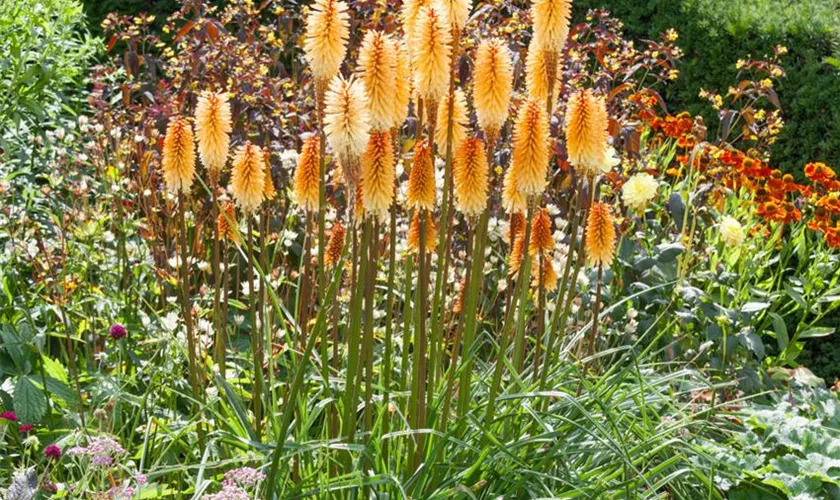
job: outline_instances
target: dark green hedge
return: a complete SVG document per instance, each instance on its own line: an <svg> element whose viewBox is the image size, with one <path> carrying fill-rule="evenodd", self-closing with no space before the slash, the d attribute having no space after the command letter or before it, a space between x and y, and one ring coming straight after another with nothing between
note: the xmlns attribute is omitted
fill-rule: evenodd
<svg viewBox="0 0 840 500"><path fill-rule="evenodd" d="M679 67L682 77L665 92L669 105L678 110L687 109L695 114L703 113L712 132L718 123L712 108L697 97L701 88L725 91L736 80L735 62L750 53L757 58L769 53L772 45L781 43L789 49L789 54L782 59L788 75L776 88L782 104L786 128L774 149L774 163L785 171L800 173L805 162L819 160L840 166L840 70L836 65L840 27L840 0L575 0L576 16L583 16L588 8L604 8L626 24L626 34L633 38L653 38L669 28L675 28L680 36L678 44L686 53Z"/></svg>

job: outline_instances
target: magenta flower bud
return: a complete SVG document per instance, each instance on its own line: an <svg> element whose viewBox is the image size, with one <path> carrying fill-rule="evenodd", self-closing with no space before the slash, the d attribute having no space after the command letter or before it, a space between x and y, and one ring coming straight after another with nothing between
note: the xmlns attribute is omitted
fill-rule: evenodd
<svg viewBox="0 0 840 500"><path fill-rule="evenodd" d="M127 334L127 330L122 324L116 323L109 328L109 333L111 337L115 341L125 337Z"/></svg>
<svg viewBox="0 0 840 500"><path fill-rule="evenodd" d="M56 445L52 444L46 447L44 451L44 456L51 458L56 460L60 458L62 453L60 448Z"/></svg>

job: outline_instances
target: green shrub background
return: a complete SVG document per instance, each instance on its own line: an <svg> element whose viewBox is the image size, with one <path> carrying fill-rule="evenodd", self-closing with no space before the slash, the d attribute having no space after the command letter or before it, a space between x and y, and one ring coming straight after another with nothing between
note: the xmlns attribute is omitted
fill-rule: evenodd
<svg viewBox="0 0 840 500"><path fill-rule="evenodd" d="M785 171L800 173L805 162L819 160L836 165L840 163L840 18L840 0L575 0L577 15L583 16L586 8L605 8L623 21L631 38L654 38L667 29L674 27L680 35L678 44L685 52L685 58L678 66L681 72L680 79L665 92L666 100L673 110L687 109L694 114L703 113L712 134L719 123L710 106L697 98L700 89L717 89L724 92L736 82L735 62L750 53L757 58L769 53L772 45L782 43L790 50L782 60L788 76L776 87L782 106L786 127L774 149L774 163Z"/></svg>

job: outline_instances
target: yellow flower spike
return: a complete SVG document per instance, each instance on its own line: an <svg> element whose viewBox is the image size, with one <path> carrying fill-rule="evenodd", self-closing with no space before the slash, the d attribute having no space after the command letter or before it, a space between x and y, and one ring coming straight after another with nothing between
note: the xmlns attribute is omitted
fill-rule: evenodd
<svg viewBox="0 0 840 500"><path fill-rule="evenodd" d="M531 15L534 25L534 36L544 48L560 53L568 37L572 3L571 0L533 0L531 8Z"/></svg>
<svg viewBox="0 0 840 500"><path fill-rule="evenodd" d="M456 151L466 137L466 133L469 122L469 117L466 99L464 92L460 89L456 89L454 93L453 112L452 150ZM449 100L447 96L440 101L438 105L437 115L434 138L440 152L445 150L447 141L448 131Z"/></svg>
<svg viewBox="0 0 840 500"><path fill-rule="evenodd" d="M365 213L381 218L386 216L393 201L395 178L395 162L392 137L388 131L371 132L369 143L362 159L362 168L360 182L362 194L362 200Z"/></svg>
<svg viewBox="0 0 840 500"><path fill-rule="evenodd" d="M410 224L407 241L408 250L412 253L419 253L420 231L420 225L419 212L415 212ZM433 216L430 212L426 212L426 252L430 253L434 251L437 234L437 230Z"/></svg>
<svg viewBox="0 0 840 500"><path fill-rule="evenodd" d="M549 145L549 123L544 108L545 104L530 98L519 111L514 132L512 155L511 159L512 165L508 175L512 175L519 193L526 198L541 194L545 187L547 180L548 163L550 154Z"/></svg>
<svg viewBox="0 0 840 500"><path fill-rule="evenodd" d="M503 39L494 39L482 41L477 50L476 56L473 95L473 99L479 126L489 136L496 136L508 118L510 101L513 85L513 68L509 49Z"/></svg>
<svg viewBox="0 0 840 500"><path fill-rule="evenodd" d="M233 162L233 170L231 180L231 188L232 194L238 205L246 212L254 212L264 200L265 178L265 163L263 153L261 148L249 142L247 142L238 148L235 154Z"/></svg>
<svg viewBox="0 0 840 500"><path fill-rule="evenodd" d="M195 144L191 125L186 118L173 117L168 125L164 141L161 169L166 187L170 192L175 193L179 191L188 192L193 182L195 171Z"/></svg>
<svg viewBox="0 0 840 500"><path fill-rule="evenodd" d="M346 3L338 0L315 0L306 19L306 30L303 43L304 53L316 81L324 82L329 81L338 74L342 62L345 56L349 37L349 18L348 7Z"/></svg>
<svg viewBox="0 0 840 500"><path fill-rule="evenodd" d="M551 293L557 289L558 277L552 260L546 256L542 261L542 273L543 285L545 293ZM539 265L538 263L532 267L532 280L531 284L533 288L538 288L539 284L539 275L537 269Z"/></svg>
<svg viewBox="0 0 840 500"><path fill-rule="evenodd" d="M588 260L591 266L609 266L613 261L615 252L616 238L616 234L614 226L614 220L610 210L609 206L602 202L596 202L590 207L585 230L585 247Z"/></svg>
<svg viewBox="0 0 840 500"><path fill-rule="evenodd" d="M361 80L364 84L366 91L371 128L375 130L388 130L393 126L394 102L394 87L397 76L397 48L388 35L376 30L367 32L363 40L358 59Z"/></svg>
<svg viewBox="0 0 840 500"><path fill-rule="evenodd" d="M276 196L276 190L272 176L271 171L270 153L267 149L263 151L265 175L265 181L264 186L263 193L265 200L269 201L273 200Z"/></svg>
<svg viewBox="0 0 840 500"><path fill-rule="evenodd" d="M434 209L436 196L435 187L435 177L433 161L429 144L425 141L421 141L416 144L414 154L414 159L413 166L409 175L407 195L407 201L410 206L418 210L426 210L430 211Z"/></svg>
<svg viewBox="0 0 840 500"><path fill-rule="evenodd" d="M446 16L450 23L453 30L462 31L468 18L472 2L471 0L436 0L436 5Z"/></svg>
<svg viewBox="0 0 840 500"><path fill-rule="evenodd" d="M554 242L551 230L551 219L546 208L540 208L535 215L532 222L532 227L531 236L529 244L529 254L535 256L541 253L545 253L553 251L554 247Z"/></svg>
<svg viewBox="0 0 840 500"><path fill-rule="evenodd" d="M404 0L400 16L406 40L412 40L413 38L415 27L420 13L420 9L429 4L429 0Z"/></svg>
<svg viewBox="0 0 840 500"><path fill-rule="evenodd" d="M526 58L526 86L528 94L535 99L543 103L547 102L548 96L548 64L550 55L546 49L538 43L536 39L532 39L529 45L528 52ZM555 102L559 95L562 72L561 66L556 63L556 74L554 80L554 86L552 94Z"/></svg>
<svg viewBox="0 0 840 500"><path fill-rule="evenodd" d="M451 37L450 26L445 14L436 7L425 6L420 9L410 45L412 52L412 63L414 74L414 83L419 96L433 103L439 102L448 92L450 72L451 52Z"/></svg>
<svg viewBox="0 0 840 500"><path fill-rule="evenodd" d="M238 232L236 226L237 221L235 211L235 206L230 200L225 200L222 204L216 223L217 225L217 231L220 239L227 239L230 241L238 244L240 241Z"/></svg>
<svg viewBox="0 0 840 500"><path fill-rule="evenodd" d="M608 126L609 122L604 99L595 95L590 89L583 89L570 97L568 104L565 127L566 144L570 163L583 173L593 175L607 171L615 162L610 153Z"/></svg>
<svg viewBox="0 0 840 500"><path fill-rule="evenodd" d="M400 128L407 117L409 104L411 97L411 76L410 57L404 42L400 40L391 39L393 45L396 58L396 75L391 90L392 113L390 126L394 128Z"/></svg>
<svg viewBox="0 0 840 500"><path fill-rule="evenodd" d="M508 168L503 181L502 194L502 205L505 210L511 213L524 213L527 208L527 201L524 195L520 192L515 173L513 168Z"/></svg>
<svg viewBox="0 0 840 500"><path fill-rule="evenodd" d="M454 189L457 201L456 205L458 209L468 217L474 217L480 214L486 209L489 183L489 169L487 161L486 150L484 141L476 136L463 141L454 158L453 173Z"/></svg>
<svg viewBox="0 0 840 500"><path fill-rule="evenodd" d="M229 150L230 134L232 130L232 122L231 111L228 94L205 91L200 96L196 105L195 116L196 132L199 155L210 176L211 184L217 184L220 172L225 164Z"/></svg>
<svg viewBox="0 0 840 500"><path fill-rule="evenodd" d="M332 149L338 155L344 169L345 178L351 185L355 185L358 177L357 165L360 157L367 145L370 127L367 98L364 85L360 80L353 78L345 79L339 75L333 79L325 96L325 133Z"/></svg>
<svg viewBox="0 0 840 500"><path fill-rule="evenodd" d="M340 221L336 220L332 226L325 251L324 262L327 266L332 266L339 262L344 247L346 230Z"/></svg>
<svg viewBox="0 0 840 500"><path fill-rule="evenodd" d="M320 187L319 174L319 157L320 141L318 135L314 135L307 138L303 144L298 159L297 167L295 171L293 184L295 198L298 204L307 211L316 211L319 207L319 191Z"/></svg>

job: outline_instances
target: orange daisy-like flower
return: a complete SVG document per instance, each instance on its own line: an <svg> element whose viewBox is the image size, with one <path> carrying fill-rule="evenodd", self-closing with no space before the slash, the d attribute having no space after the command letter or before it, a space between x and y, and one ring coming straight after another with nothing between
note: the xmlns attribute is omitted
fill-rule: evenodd
<svg viewBox="0 0 840 500"><path fill-rule="evenodd" d="M233 170L231 180L231 190L234 198L239 206L248 213L257 209L264 199L265 180L265 163L263 153L261 148L248 141L237 149L233 162Z"/></svg>
<svg viewBox="0 0 840 500"><path fill-rule="evenodd" d="M512 164L510 174L514 176L517 188L525 198L541 194L546 184L548 165L550 152L549 147L549 126L543 103L530 98L519 112L514 133L512 157Z"/></svg>
<svg viewBox="0 0 840 500"><path fill-rule="evenodd" d="M554 242L551 227L551 220L547 210L544 208L540 208L534 217L532 223L532 227L531 236L529 244L529 252L532 256L553 251L554 247Z"/></svg>
<svg viewBox="0 0 840 500"><path fill-rule="evenodd" d="M433 103L439 102L448 92L451 58L451 38L450 25L444 14L436 7L429 7L425 6L420 9L411 41L412 59L414 74L414 83L419 96Z"/></svg>
<svg viewBox="0 0 840 500"><path fill-rule="evenodd" d="M473 99L479 126L484 130L486 134L496 136L508 117L510 100L513 86L513 69L510 53L506 44L502 39L494 38L480 43L476 53Z"/></svg>
<svg viewBox="0 0 840 500"><path fill-rule="evenodd" d="M508 168L503 181L502 194L502 205L505 210L511 213L524 213L527 208L527 201L524 195L520 192L515 173L513 168Z"/></svg>
<svg viewBox="0 0 840 500"><path fill-rule="evenodd" d="M532 0L531 15L534 25L534 39L538 39L543 46L559 53L563 48L568 37L571 14L571 0Z"/></svg>
<svg viewBox="0 0 840 500"><path fill-rule="evenodd" d="M219 173L224 166L227 158L232 127L231 109L227 93L217 93L206 91L199 96L195 112L196 131L199 156L209 173L214 185L218 183Z"/></svg>
<svg viewBox="0 0 840 500"><path fill-rule="evenodd" d="M409 227L407 246L409 251L413 253L419 252L420 244L420 225L419 212L415 212ZM426 216L425 230L426 229L425 249L427 253L434 251L437 235L437 231L434 219L431 213L427 211Z"/></svg>
<svg viewBox="0 0 840 500"><path fill-rule="evenodd" d="M183 118L174 117L169 123L164 140L163 155L161 167L165 184L169 192L189 191L195 174L195 146L192 128L188 120Z"/></svg>
<svg viewBox="0 0 840 500"><path fill-rule="evenodd" d="M433 210L436 198L435 185L434 169L430 145L425 141L419 141L415 147L413 167L409 175L407 195L407 201L410 206L419 210Z"/></svg>
<svg viewBox="0 0 840 500"><path fill-rule="evenodd" d="M319 158L320 141L318 135L313 135L304 140L298 160L293 182L295 198L298 204L306 210L311 211L318 210L320 201Z"/></svg>
<svg viewBox="0 0 840 500"><path fill-rule="evenodd" d="M347 3L337 0L315 0L306 19L306 30L303 43L304 52L316 81L325 82L330 80L336 75L345 56L349 34L349 16Z"/></svg>
<svg viewBox="0 0 840 500"><path fill-rule="evenodd" d="M372 130L388 130L393 124L394 106L393 102L394 94L393 89L396 80L397 66L397 60L396 47L388 35L380 31L374 30L367 32L363 40L358 59L361 76L367 93L370 122Z"/></svg>
<svg viewBox="0 0 840 500"><path fill-rule="evenodd" d="M549 67L551 55L534 37L530 42L526 59L526 86L528 94L535 99L543 103L547 102L549 89L548 85ZM552 93L554 102L559 97L559 93L562 72L562 68L554 60L555 71Z"/></svg>
<svg viewBox="0 0 840 500"><path fill-rule="evenodd" d="M365 212L381 218L386 215L393 201L395 180L395 169L393 144L390 133L385 131L371 133L369 142L363 157L360 183L362 194L363 205Z"/></svg>
<svg viewBox="0 0 840 500"><path fill-rule="evenodd" d="M391 127L400 128L407 117L409 103L411 96L411 76L410 57L404 41L392 39L391 42L394 47L396 64L395 79L391 88L391 97L390 101L393 107Z"/></svg>
<svg viewBox="0 0 840 500"><path fill-rule="evenodd" d="M604 99L595 95L591 90L585 89L576 93L570 98L567 109L565 133L569 161L584 173L591 175L607 171L616 163L609 153L609 122Z"/></svg>
<svg viewBox="0 0 840 500"><path fill-rule="evenodd" d="M346 231L345 227L341 223L340 221L335 221L332 226L325 251L324 262L327 266L332 266L339 262L344 248Z"/></svg>
<svg viewBox="0 0 840 500"><path fill-rule="evenodd" d="M454 93L452 135L452 151L456 151L466 137L467 128L469 124L469 119L466 98L464 92L460 89L456 89ZM446 147L448 134L449 104L448 96L440 101L438 107L434 138L438 147L438 151L444 151Z"/></svg>
<svg viewBox="0 0 840 500"><path fill-rule="evenodd" d="M236 225L235 205L231 201L225 200L221 205L219 214L218 214L216 222L217 226L217 232L220 239L227 239L235 243L239 243L240 240Z"/></svg>
<svg viewBox="0 0 840 500"><path fill-rule="evenodd" d="M454 158L453 173L454 187L457 203L457 208L468 217L478 215L486 209L489 180L488 175L489 170L484 141L476 136L465 140L461 145Z"/></svg>
<svg viewBox="0 0 840 500"><path fill-rule="evenodd" d="M585 237L585 247L588 259L591 265L596 266L609 266L613 261L615 252L616 236L613 217L608 206L601 202L596 202L589 208L589 215L586 222Z"/></svg>

